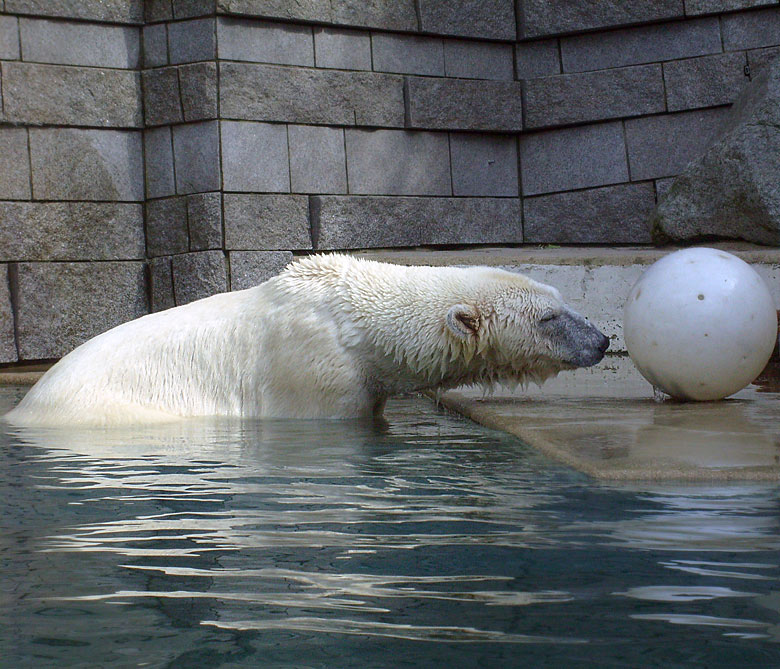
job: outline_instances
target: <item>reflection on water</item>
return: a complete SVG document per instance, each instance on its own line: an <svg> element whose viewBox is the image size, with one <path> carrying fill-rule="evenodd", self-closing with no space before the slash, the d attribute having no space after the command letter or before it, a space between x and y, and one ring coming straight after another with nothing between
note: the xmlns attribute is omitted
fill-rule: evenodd
<svg viewBox="0 0 780 669"><path fill-rule="evenodd" d="M204 420L130 431L67 431L1 428L0 475L4 512L0 517L0 640L4 666L372 667L433 666L443 662L456 666L780 666L780 574L777 487L766 485L617 487L594 483L533 453L516 441L438 411L424 399L392 401L384 425L331 421L315 422ZM0 411L18 398L7 389L0 396Z"/></svg>

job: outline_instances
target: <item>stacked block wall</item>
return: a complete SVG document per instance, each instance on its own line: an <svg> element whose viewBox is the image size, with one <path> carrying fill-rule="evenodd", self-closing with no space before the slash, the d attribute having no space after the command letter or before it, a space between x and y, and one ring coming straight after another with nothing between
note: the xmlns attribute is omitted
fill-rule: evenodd
<svg viewBox="0 0 780 669"><path fill-rule="evenodd" d="M632 244L649 242L645 219L674 176L703 151L734 98L757 71L780 50L780 3L761 0L374 0L294 3L287 0L89 0L46 3L36 0L5 0L0 25L0 72L3 96L0 162L0 203L2 246L0 286L0 361L58 356L88 334L115 322L90 304L122 303L116 318L179 304L223 290L247 287L279 271L295 254L337 249L478 244ZM83 329L52 337L54 306ZM127 272L126 285L118 280L103 288L99 273ZM133 277L142 277L144 259L149 273L141 291L131 287ZM36 318L51 331L33 336ZM87 277L78 284L74 267Z"/></svg>

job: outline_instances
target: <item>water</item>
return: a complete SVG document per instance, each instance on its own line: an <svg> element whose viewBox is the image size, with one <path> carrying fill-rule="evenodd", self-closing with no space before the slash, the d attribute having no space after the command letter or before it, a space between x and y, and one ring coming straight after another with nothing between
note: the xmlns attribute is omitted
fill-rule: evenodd
<svg viewBox="0 0 780 669"><path fill-rule="evenodd" d="M0 646L2 667L497 667L780 667L780 540L777 487L764 485L624 487L595 483L538 455L515 440L447 414L420 397L390 402L385 426L337 422L192 421L182 425L129 432L0 429ZM0 410L10 407L23 391L0 388Z"/></svg>

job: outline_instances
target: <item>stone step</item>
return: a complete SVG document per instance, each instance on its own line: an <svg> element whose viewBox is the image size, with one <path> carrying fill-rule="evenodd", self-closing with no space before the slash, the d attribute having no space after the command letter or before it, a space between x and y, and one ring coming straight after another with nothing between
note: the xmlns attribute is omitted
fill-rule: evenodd
<svg viewBox="0 0 780 669"><path fill-rule="evenodd" d="M571 306L586 316L612 340L610 353L625 353L625 345L622 334L623 304L633 284L651 264L679 247L566 247L548 246L544 247L496 247L460 250L431 250L425 249L364 251L354 255L382 261L413 265L488 265L524 273L533 279L556 286ZM734 254L751 264L767 283L776 305L780 310L780 248L770 248L744 243L714 243L701 245L722 249Z"/></svg>

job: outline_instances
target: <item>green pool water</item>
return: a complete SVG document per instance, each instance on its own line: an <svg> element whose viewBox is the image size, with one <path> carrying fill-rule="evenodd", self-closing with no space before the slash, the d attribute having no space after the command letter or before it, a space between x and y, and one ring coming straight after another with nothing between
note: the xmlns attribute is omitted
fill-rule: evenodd
<svg viewBox="0 0 780 669"><path fill-rule="evenodd" d="M549 461L515 440L441 411L426 399L411 397L390 401L384 423L201 420L157 428L116 431L23 430L0 424L0 667L780 667L780 509L777 486L753 484L698 486L600 484ZM4 387L0 392L0 412L11 407L24 390Z"/></svg>

